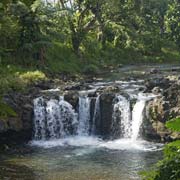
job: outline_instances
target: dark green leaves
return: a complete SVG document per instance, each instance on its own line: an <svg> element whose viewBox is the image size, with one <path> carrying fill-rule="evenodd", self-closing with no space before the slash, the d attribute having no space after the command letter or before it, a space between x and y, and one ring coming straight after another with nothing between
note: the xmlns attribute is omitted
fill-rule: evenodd
<svg viewBox="0 0 180 180"><path fill-rule="evenodd" d="M1 118L16 117L17 115L15 111L9 106L5 103L0 100L0 118Z"/></svg>

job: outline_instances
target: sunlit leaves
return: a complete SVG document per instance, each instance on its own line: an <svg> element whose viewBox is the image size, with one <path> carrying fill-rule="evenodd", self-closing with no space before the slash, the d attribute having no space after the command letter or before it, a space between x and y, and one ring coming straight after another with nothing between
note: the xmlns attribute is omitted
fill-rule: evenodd
<svg viewBox="0 0 180 180"><path fill-rule="evenodd" d="M166 123L166 127L174 131L179 131L180 133L180 118L176 118L174 119L173 119L169 121Z"/></svg>
<svg viewBox="0 0 180 180"><path fill-rule="evenodd" d="M180 46L180 23L179 25L180 19L180 2L177 0L171 0L173 1L169 1L168 8L166 16L166 23L165 21L167 29L167 30L169 37L175 41L179 48Z"/></svg>

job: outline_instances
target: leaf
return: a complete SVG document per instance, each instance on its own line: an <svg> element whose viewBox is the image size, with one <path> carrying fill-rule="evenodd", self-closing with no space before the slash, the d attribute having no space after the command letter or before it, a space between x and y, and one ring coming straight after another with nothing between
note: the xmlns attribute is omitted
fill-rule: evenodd
<svg viewBox="0 0 180 180"><path fill-rule="evenodd" d="M180 132L180 118L177 118L173 119L169 121L166 123L166 127L173 131Z"/></svg>
<svg viewBox="0 0 180 180"><path fill-rule="evenodd" d="M16 117L17 115L15 111L8 105L5 103L1 101L0 102L0 117L2 118L6 118L10 116L12 117Z"/></svg>

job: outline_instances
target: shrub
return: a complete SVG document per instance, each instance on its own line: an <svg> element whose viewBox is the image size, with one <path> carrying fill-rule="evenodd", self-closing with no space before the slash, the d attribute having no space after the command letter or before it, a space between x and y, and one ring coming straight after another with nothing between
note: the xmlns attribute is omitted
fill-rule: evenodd
<svg viewBox="0 0 180 180"><path fill-rule="evenodd" d="M19 75L20 81L21 79L24 83L28 84L36 82L42 80L46 80L47 79L45 74L40 71L30 71L26 72L22 74Z"/></svg>
<svg viewBox="0 0 180 180"><path fill-rule="evenodd" d="M97 74L99 71L98 67L95 65L91 64L86 66L85 66L83 70L83 73L86 74Z"/></svg>

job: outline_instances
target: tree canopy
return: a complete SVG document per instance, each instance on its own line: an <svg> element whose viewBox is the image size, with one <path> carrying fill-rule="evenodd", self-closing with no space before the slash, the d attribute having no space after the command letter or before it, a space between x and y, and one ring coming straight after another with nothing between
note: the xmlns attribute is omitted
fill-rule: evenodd
<svg viewBox="0 0 180 180"><path fill-rule="evenodd" d="M81 64L92 64L99 67L109 64L147 62L179 61L180 37L180 29L179 25L180 11L180 4L178 0L124 0L58 0L54 1L42 0L2 0L0 4L0 60L2 64L6 64L10 63L28 66L42 66L50 67L57 63L62 67L60 70L67 71L66 64L71 65L77 70Z"/></svg>

